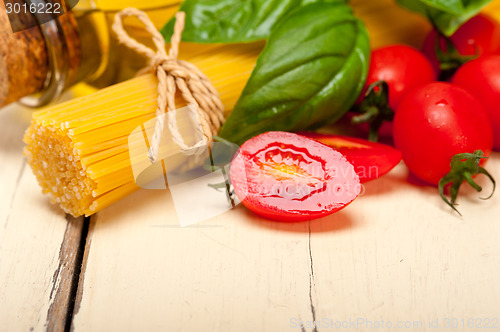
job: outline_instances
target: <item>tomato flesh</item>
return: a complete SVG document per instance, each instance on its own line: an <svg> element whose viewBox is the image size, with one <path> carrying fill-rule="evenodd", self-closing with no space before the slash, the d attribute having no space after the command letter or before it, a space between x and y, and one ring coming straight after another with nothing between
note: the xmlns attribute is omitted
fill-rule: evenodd
<svg viewBox="0 0 500 332"><path fill-rule="evenodd" d="M418 88L410 92L403 100L395 114L394 121L394 141L396 146L402 153L403 160L411 172L423 181L437 185L440 179L450 171L450 161L453 156L460 153L472 153L477 150L482 150L486 157L490 155L493 143L491 124L485 110L477 99L464 89L452 84L441 82L436 82ZM481 164L487 161L482 159Z"/></svg>
<svg viewBox="0 0 500 332"><path fill-rule="evenodd" d="M270 219L284 221L297 221L308 220L328 215L345 207L357 197L360 191L359 177L355 172L353 167L342 154L319 142L296 134L284 132L268 132L257 136L245 142L235 156L231 164L230 177L235 193L245 206L257 214Z"/></svg>
<svg viewBox="0 0 500 332"><path fill-rule="evenodd" d="M468 62L460 67L453 78L452 82L462 87L474 95L481 102L489 116L493 128L494 142L494 146L496 150L500 150L500 61L500 55L492 55L490 56L483 56Z"/></svg>
<svg viewBox="0 0 500 332"><path fill-rule="evenodd" d="M353 165L355 170L359 177L361 183L363 183L380 177L384 175L394 168L401 160L402 156L400 151L390 146L384 144L373 142L363 139L346 136L336 135L330 135L307 132L301 132L300 134L314 139L333 148L345 156L348 161Z"/></svg>

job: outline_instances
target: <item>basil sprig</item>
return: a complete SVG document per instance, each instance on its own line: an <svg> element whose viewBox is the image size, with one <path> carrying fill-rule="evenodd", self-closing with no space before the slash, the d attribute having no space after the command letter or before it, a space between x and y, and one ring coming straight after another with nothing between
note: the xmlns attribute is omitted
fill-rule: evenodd
<svg viewBox="0 0 500 332"><path fill-rule="evenodd" d="M265 48L259 57L255 68L230 116L218 135L239 145L249 138L263 132L273 130L293 131L322 126L338 120L352 105L361 91L366 78L369 60L369 41L368 34L362 22L355 17L350 7L343 3L316 2L296 9L279 22L270 35Z"/></svg>
<svg viewBox="0 0 500 332"><path fill-rule="evenodd" d="M427 17L431 22L440 32L446 36L450 36L464 23L479 12L482 8L488 4L492 0L396 0L399 4L409 9L420 13Z"/></svg>
<svg viewBox="0 0 500 332"><path fill-rule="evenodd" d="M296 8L317 2L338 3L346 3L346 0L185 0L179 10L186 13L185 27L182 36L182 40L191 42L204 43L229 43L246 42L267 39L278 22ZM165 25L161 31L166 40L170 40L175 22L175 17Z"/></svg>

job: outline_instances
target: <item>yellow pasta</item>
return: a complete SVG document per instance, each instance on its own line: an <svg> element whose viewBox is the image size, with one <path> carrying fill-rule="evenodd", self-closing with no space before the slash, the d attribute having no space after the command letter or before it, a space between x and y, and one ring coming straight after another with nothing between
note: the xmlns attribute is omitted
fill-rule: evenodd
<svg viewBox="0 0 500 332"><path fill-rule="evenodd" d="M44 192L50 195L52 203L60 205L66 212L75 216L90 215L115 202L138 189L135 183L131 167L128 146L128 135L137 127L155 117L157 94L157 81L154 75L144 75L99 91L93 94L44 109L34 114L33 121L25 136L26 147L25 154ZM256 62L256 58L263 48L263 43L256 43L237 45L198 45L185 43L181 45L181 58L194 64L208 76L219 92L222 101L227 111L231 110L244 87ZM184 106L180 99L177 106Z"/></svg>

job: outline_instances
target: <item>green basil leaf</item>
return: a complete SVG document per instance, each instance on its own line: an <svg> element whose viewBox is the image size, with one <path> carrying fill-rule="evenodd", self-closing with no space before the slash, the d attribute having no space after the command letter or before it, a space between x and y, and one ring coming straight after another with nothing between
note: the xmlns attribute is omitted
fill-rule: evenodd
<svg viewBox="0 0 500 332"><path fill-rule="evenodd" d="M185 0L179 10L186 13L185 26L181 40L202 43L227 43L246 42L267 39L276 23L296 8L311 3L318 2L345 3L347 0ZM173 32L175 17L165 25L161 31L166 40L170 40Z"/></svg>
<svg viewBox="0 0 500 332"><path fill-rule="evenodd" d="M476 15L482 8L488 4L492 0L396 0L399 4L411 10L418 12L427 17L436 28L442 33L447 36L451 36L460 26L472 17Z"/></svg>
<svg viewBox="0 0 500 332"><path fill-rule="evenodd" d="M463 5L461 0L420 0L422 3L428 6L448 13L453 14L459 15L463 13L464 9Z"/></svg>
<svg viewBox="0 0 500 332"><path fill-rule="evenodd" d="M344 4L315 3L297 9L278 24L271 34L265 48L259 57L255 68L232 112L218 135L237 144L262 132L274 130L293 131L316 127L336 121L350 108L360 93L366 78L370 52L368 35L363 23L354 16L350 7Z"/></svg>

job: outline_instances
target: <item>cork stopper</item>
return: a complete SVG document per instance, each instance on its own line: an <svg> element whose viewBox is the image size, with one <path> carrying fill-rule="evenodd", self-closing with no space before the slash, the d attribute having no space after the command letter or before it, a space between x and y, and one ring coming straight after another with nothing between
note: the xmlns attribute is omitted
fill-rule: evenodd
<svg viewBox="0 0 500 332"><path fill-rule="evenodd" d="M44 17L22 12L15 15L8 15L5 6L0 6L0 107L21 99L25 105L36 107L44 105L58 97L62 91L76 83L81 61L81 46L77 22L72 12L68 10L64 1L56 0L65 10L63 15L59 16ZM40 96L24 98L38 92ZM23 0L13 0L12 2L23 4ZM39 25L41 19L43 24Z"/></svg>
<svg viewBox="0 0 500 332"><path fill-rule="evenodd" d="M49 72L49 64L47 50L44 37L39 26L36 26L35 17L29 14L25 15L14 15L12 24L19 28L20 32L12 33L11 24L4 5L0 5L0 108L23 97L42 90ZM24 31L23 27L29 27L35 26Z"/></svg>

